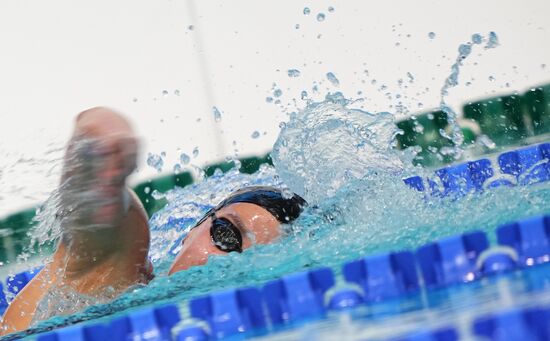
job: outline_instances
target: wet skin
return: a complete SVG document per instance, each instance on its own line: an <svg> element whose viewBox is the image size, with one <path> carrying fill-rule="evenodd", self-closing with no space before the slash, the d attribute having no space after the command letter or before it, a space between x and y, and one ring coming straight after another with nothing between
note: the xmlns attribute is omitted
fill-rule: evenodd
<svg viewBox="0 0 550 341"><path fill-rule="evenodd" d="M62 209L74 204L75 198L71 195L87 189L93 190L95 195L90 203L89 195L70 213L77 218L70 220L72 225L63 226L64 234L51 260L35 278L17 295L4 314L0 336L30 327L39 302L52 287L62 288L93 297L105 297L114 298L136 283L146 283L152 278L153 268L147 257L149 251L150 239L147 215L137 196L125 185L127 176L136 168L137 141L130 125L124 117L109 109L100 107L88 110L78 115L73 136L68 144L61 182L61 199ZM249 203L233 203L216 211L216 217L228 219L241 233L243 250L255 244L268 244L280 236L280 224L274 216L262 207ZM189 233L169 270L169 274L206 264L209 256L227 254L215 245L210 233L213 218L208 218ZM90 175L88 170L75 165L73 145L84 139L100 141L99 146L92 154L92 163L102 165ZM73 229L75 224L82 228Z"/></svg>

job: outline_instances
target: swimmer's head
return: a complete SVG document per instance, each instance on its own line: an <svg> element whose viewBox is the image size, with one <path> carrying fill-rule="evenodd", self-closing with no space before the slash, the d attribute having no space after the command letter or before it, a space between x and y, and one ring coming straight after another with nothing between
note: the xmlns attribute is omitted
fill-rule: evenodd
<svg viewBox="0 0 550 341"><path fill-rule="evenodd" d="M268 244L277 239L281 234L280 225L291 222L297 218L307 204L305 200L296 194L287 195L280 190L273 187L263 186L255 186L238 190L209 211L205 215L191 230L184 240L182 248L176 257L170 269L169 274L206 263L210 254L221 255L231 252L241 252L255 244Z"/></svg>

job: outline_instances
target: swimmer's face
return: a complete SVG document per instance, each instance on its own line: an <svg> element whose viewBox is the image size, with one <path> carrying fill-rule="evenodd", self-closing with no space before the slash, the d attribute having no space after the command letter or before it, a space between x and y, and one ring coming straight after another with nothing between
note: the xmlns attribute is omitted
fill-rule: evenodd
<svg viewBox="0 0 550 341"><path fill-rule="evenodd" d="M223 255L229 252L244 250L255 244L267 244L277 239L280 235L280 223L272 214L265 209L255 204L249 203L233 203L218 210L192 229L183 241L183 246L171 266L169 274L188 269L193 266L204 265L208 260L209 255Z"/></svg>

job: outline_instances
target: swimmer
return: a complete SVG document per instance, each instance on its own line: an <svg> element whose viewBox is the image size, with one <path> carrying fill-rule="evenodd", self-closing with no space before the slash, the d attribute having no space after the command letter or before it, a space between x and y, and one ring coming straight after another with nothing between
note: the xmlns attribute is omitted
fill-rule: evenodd
<svg viewBox="0 0 550 341"><path fill-rule="evenodd" d="M153 277L153 268L148 258L150 239L147 214L136 195L126 187L126 178L135 170L138 147L136 138L128 121L121 115L107 108L93 108L78 115L73 133L66 150L61 181L59 188L59 209L56 215L62 229L62 237L51 260L15 298L4 314L0 335L23 330L35 322L61 313L68 314L82 309L89 305L113 299L135 284L147 284ZM206 214L190 231L183 241L183 245L170 267L168 275L204 264L208 261L209 255L222 255L231 252L241 252L256 243L265 244L275 241L281 235L280 224L294 221L307 203L299 195L285 196L277 189L270 187L248 187L235 192Z"/></svg>

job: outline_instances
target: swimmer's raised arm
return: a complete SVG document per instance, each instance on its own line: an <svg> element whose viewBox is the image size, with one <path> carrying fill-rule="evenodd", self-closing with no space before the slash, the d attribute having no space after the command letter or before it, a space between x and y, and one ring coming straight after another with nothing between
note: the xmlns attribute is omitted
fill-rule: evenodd
<svg viewBox="0 0 550 341"><path fill-rule="evenodd" d="M141 282L147 282L152 274L152 267L147 258L149 246L149 233L146 214L136 195L126 187L126 178L136 167L137 142L131 126L123 116L107 108L94 108L79 114L76 120L74 132L67 148L59 191L60 205L57 214L62 230L62 236L52 260L19 294L9 306L2 321L3 327L0 335L28 328L33 319L39 303L52 289L72 291L83 295L105 298L107 291L112 298L132 285ZM82 308L75 305L75 311Z"/></svg>

